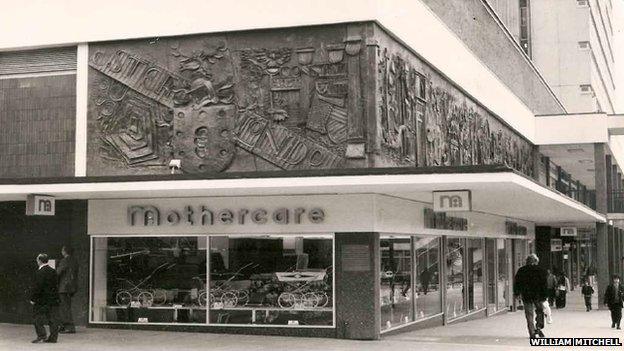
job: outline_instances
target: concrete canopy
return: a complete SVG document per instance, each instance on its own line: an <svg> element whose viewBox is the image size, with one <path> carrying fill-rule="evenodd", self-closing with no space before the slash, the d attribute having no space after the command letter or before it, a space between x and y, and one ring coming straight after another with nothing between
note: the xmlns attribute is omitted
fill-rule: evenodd
<svg viewBox="0 0 624 351"><path fill-rule="evenodd" d="M269 178L229 175L225 178L200 179L187 177L152 177L139 179L99 178L77 180L73 178L16 184L0 184L0 201L24 201L28 194L45 194L55 196L58 200L69 199L147 198L180 197L246 196L295 195L303 196L311 194L383 194L426 203L432 203L432 191L466 189L472 191L472 205L473 211L529 221L537 223L582 223L605 222L605 217L590 208L551 189L545 187L528 178L503 167L480 167L496 169L489 172L473 168L468 172L449 172L447 167L437 167L443 170L421 169L389 169L370 171L366 175L359 172L348 172L336 175L314 175L294 176L283 174Z"/></svg>

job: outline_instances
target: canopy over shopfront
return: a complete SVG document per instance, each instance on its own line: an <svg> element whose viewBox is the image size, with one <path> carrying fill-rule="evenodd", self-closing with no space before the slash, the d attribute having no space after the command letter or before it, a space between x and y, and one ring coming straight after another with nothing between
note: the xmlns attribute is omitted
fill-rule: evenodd
<svg viewBox="0 0 624 351"><path fill-rule="evenodd" d="M14 201L25 200L28 194L44 194L54 196L58 199L99 199L122 198L246 196L329 194L383 194L426 203L432 203L432 192L442 190L471 190L472 211L498 215L537 223L606 222L606 218L588 207L505 167L491 166L472 167L402 168L366 170L344 170L336 172L300 172L295 175L271 172L271 178L266 178L260 173L230 173L209 178L183 175L116 178L112 177L96 177L10 181L0 185L0 201Z"/></svg>

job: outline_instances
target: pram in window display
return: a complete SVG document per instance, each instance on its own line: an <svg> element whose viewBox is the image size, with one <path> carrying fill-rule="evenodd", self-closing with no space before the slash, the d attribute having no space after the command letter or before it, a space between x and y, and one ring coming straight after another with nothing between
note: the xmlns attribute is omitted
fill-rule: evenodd
<svg viewBox="0 0 624 351"><path fill-rule="evenodd" d="M198 251L196 241L191 238L125 238L112 240L109 246L108 268L109 306L146 308L179 306L190 307L203 305L201 292L205 290L205 285L199 277L205 269L205 253Z"/></svg>

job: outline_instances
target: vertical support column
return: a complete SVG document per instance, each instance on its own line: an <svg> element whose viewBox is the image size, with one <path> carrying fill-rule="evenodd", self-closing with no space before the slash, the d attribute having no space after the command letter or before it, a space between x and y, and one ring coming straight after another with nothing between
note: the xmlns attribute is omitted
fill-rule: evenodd
<svg viewBox="0 0 624 351"><path fill-rule="evenodd" d="M544 165L546 173L546 186L549 187L551 186L550 167L550 159L551 158L543 156L544 161Z"/></svg>
<svg viewBox="0 0 624 351"><path fill-rule="evenodd" d="M539 184L539 179L541 164L541 155L539 151L539 147L540 146L537 145L533 146L533 153L532 157L533 165L533 179L536 180Z"/></svg>
<svg viewBox="0 0 624 351"><path fill-rule="evenodd" d="M620 252L619 248L620 242L620 237L621 231L618 227L614 227L613 251L613 273L616 274L621 274L619 266L619 262Z"/></svg>
<svg viewBox="0 0 624 351"><path fill-rule="evenodd" d="M552 269L551 255L550 250L550 242L552 235L552 227L536 226L535 229L535 250L537 255L539 259L539 265L546 269Z"/></svg>
<svg viewBox="0 0 624 351"><path fill-rule="evenodd" d="M612 180L611 185L612 183L611 196L611 206L610 212L615 212L616 206L617 206L616 201L616 195L619 189L618 172L618 166L615 162L617 161L613 158L612 159L612 170L611 174Z"/></svg>
<svg viewBox="0 0 624 351"><path fill-rule="evenodd" d="M607 260L608 258L608 275L610 276L615 273L614 272L614 261L613 263L614 255L614 227L610 225L607 225L607 239L608 255Z"/></svg>
<svg viewBox="0 0 624 351"><path fill-rule="evenodd" d="M620 269L620 275L624 275L624 248L624 229L620 229L620 235L619 256L617 257L618 263L618 265Z"/></svg>
<svg viewBox="0 0 624 351"><path fill-rule="evenodd" d="M603 214L608 214L607 179L607 163L606 146L602 143L595 143L594 148L595 176L595 197L596 211ZM597 258L597 264L596 268L597 272L597 293L599 298L603 296L606 288L609 284L608 261L607 224L598 222L596 224ZM602 304L599 304L599 308L604 308Z"/></svg>
<svg viewBox="0 0 624 351"><path fill-rule="evenodd" d="M78 44L77 49L76 94L76 109L75 132L75 167L75 176L80 177L86 176L87 154L87 121L88 87L88 44Z"/></svg>
<svg viewBox="0 0 624 351"><path fill-rule="evenodd" d="M338 338L369 340L379 339L381 327L380 321L380 242L379 233L335 233L336 315L336 333Z"/></svg>
<svg viewBox="0 0 624 351"><path fill-rule="evenodd" d="M614 196L614 212L618 212L622 211L622 188L623 190L622 181L622 173L618 171L617 174L616 178L617 190L617 196Z"/></svg>
<svg viewBox="0 0 624 351"><path fill-rule="evenodd" d="M361 61L364 44L362 33L363 29L361 25L357 24L347 25L347 37L345 41L345 49L349 82L348 87L347 120L347 148L345 154L348 159L361 159L365 157L365 122L363 92L363 78L361 69L362 63L366 64L366 62ZM368 72L365 66L363 72Z"/></svg>
<svg viewBox="0 0 624 351"><path fill-rule="evenodd" d="M606 189L607 207L606 211L603 213L607 214L612 211L612 196L613 184L612 179L613 181L612 174L612 162L611 155L605 155L605 159L606 185Z"/></svg>

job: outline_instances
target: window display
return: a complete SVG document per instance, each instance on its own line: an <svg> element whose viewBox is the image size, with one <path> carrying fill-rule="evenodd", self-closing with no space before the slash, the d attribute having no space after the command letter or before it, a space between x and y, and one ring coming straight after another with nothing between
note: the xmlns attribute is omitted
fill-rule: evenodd
<svg viewBox="0 0 624 351"><path fill-rule="evenodd" d="M492 313L496 311L497 307L497 298L496 294L497 290L497 282L496 259L496 239L490 238L486 239L486 245L487 279L487 287L488 285L487 293L488 313Z"/></svg>
<svg viewBox="0 0 624 351"><path fill-rule="evenodd" d="M380 242L381 271L380 276L381 318L381 330L385 330L434 315L442 312L439 276L440 238L431 236L382 236Z"/></svg>
<svg viewBox="0 0 624 351"><path fill-rule="evenodd" d="M441 299L441 291L439 283L440 237L424 237L413 237L414 243L414 254L416 265L414 271L416 276L415 283L416 287L414 300L415 302L415 318L416 320L431 316L442 312Z"/></svg>
<svg viewBox="0 0 624 351"><path fill-rule="evenodd" d="M446 312L447 318L452 319L465 314L466 310L464 303L464 266L465 240L461 238L453 238L447 237L446 254L446 274L447 278L446 305Z"/></svg>
<svg viewBox="0 0 624 351"><path fill-rule="evenodd" d="M93 265L92 320L98 322L178 323L205 323L206 319L206 237L116 237L102 238L98 237L93 239Z"/></svg>
<svg viewBox="0 0 624 351"><path fill-rule="evenodd" d="M261 236L210 236L210 271L208 304L209 308L209 323L216 324L294 325L333 326L333 241L332 236L263 235Z"/></svg>
<svg viewBox="0 0 624 351"><path fill-rule="evenodd" d="M333 240L331 235L306 236L286 235L268 235L236 236L167 237L93 237L92 322L138 323L241 324L334 326L333 288Z"/></svg>
<svg viewBox="0 0 624 351"><path fill-rule="evenodd" d="M384 330L403 324L408 323L414 320L413 307L413 295L411 278L412 274L412 254L411 241L410 237L382 237L380 241L381 259L380 289L381 305L381 329Z"/></svg>
<svg viewBox="0 0 624 351"><path fill-rule="evenodd" d="M468 287L468 310L473 311L481 309L484 307L484 290L483 267L483 239L478 238L476 239L466 239L467 245L467 263L466 261L468 275L467 279Z"/></svg>
<svg viewBox="0 0 624 351"><path fill-rule="evenodd" d="M507 307L509 302L508 300L509 280L508 270L509 270L508 260L509 255L508 250L509 245L506 239L497 239L498 263L497 287L498 293L498 300L497 305L499 310Z"/></svg>

